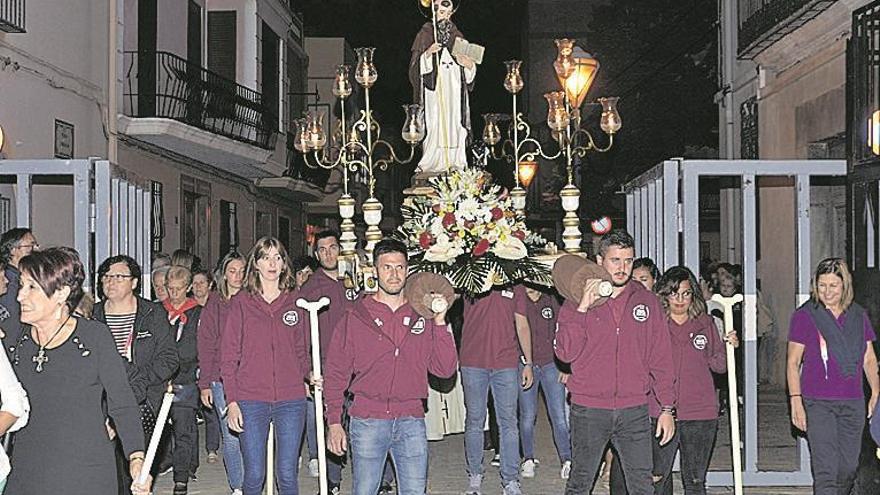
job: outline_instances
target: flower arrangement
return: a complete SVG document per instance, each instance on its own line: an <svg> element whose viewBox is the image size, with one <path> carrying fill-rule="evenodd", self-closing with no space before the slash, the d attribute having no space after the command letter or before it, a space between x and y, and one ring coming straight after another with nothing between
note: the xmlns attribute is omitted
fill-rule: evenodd
<svg viewBox="0 0 880 495"><path fill-rule="evenodd" d="M545 239L529 230L525 224L524 217L516 213L507 194L500 186L493 184L480 169L465 169L429 179L433 192L427 195L411 197L402 207L403 222L396 234L410 249L410 264L413 270L438 273L447 277L457 289L472 296L488 291L495 285L505 285L526 280L538 283L549 283L550 275L548 267L532 258L546 243Z"/></svg>

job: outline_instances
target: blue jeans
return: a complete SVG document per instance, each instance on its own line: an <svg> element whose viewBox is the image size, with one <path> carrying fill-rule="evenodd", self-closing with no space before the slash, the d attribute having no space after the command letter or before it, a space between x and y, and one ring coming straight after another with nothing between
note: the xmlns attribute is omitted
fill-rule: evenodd
<svg viewBox="0 0 880 495"><path fill-rule="evenodd" d="M520 415L519 424L523 457L527 459L534 459L534 431L536 422L539 385L543 392L548 414L552 428L557 451L561 462L571 461L571 446L569 430L565 412L566 390L565 385L559 382L559 371L554 362L541 366L533 366L534 383L532 387L526 390L519 389L519 409Z"/></svg>
<svg viewBox="0 0 880 495"><path fill-rule="evenodd" d="M214 405L213 410L218 419L222 438L223 456L225 466L229 485L231 490L241 489L243 484L243 464L241 448L238 434L229 430L225 414L227 406L222 382L212 382L211 387Z"/></svg>
<svg viewBox="0 0 880 495"><path fill-rule="evenodd" d="M377 495L386 465L386 460L390 452L398 478L397 495L422 495L426 494L428 465L428 449L424 418L405 417L393 419L365 419L352 417L350 421L349 432L353 470L353 495Z"/></svg>
<svg viewBox="0 0 880 495"><path fill-rule="evenodd" d="M244 481L242 489L244 495L261 495L266 476L267 458L267 445L270 422L274 424L275 432L275 477L279 495L298 495L298 458L304 426L307 405L305 398L294 401L268 402L243 400L238 402L243 418L244 430L240 435L240 442L244 463Z"/></svg>
<svg viewBox="0 0 880 495"><path fill-rule="evenodd" d="M492 392L496 416L500 431L499 436L501 463L501 479L504 484L519 480L519 435L517 417L517 403L520 386L520 376L518 368L492 369L461 367L461 376L466 408L465 446L468 475L483 474L483 434L487 411L487 397L490 387Z"/></svg>

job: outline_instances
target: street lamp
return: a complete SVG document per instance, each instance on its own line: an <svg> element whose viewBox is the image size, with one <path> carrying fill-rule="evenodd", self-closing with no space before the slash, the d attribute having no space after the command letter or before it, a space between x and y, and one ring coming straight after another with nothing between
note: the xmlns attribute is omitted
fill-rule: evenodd
<svg viewBox="0 0 880 495"><path fill-rule="evenodd" d="M614 134L620 130L622 123L617 107L618 97L599 98L597 102L602 105L600 127L608 136L608 144L603 147L598 146L591 133L581 126L580 109L599 69L599 62L575 44L575 40L564 38L556 40L557 54L553 66L562 90L549 92L544 95L548 105L546 122L559 149L555 154L545 153L542 143L531 137L530 127L517 110L517 95L523 87L519 61L505 62L508 71L504 81L504 88L512 95L512 139L504 140L496 152L496 146L500 140L497 130L497 118L490 114L485 115L484 141L494 159L504 159L514 164L516 186L511 192L514 207L520 214L524 213L526 191L521 186L528 186L537 169L535 160L538 156L552 161L561 156L565 158L567 183L560 192L562 207L565 213L562 223L564 228L562 236L565 250L573 253L580 252L582 239L577 212L580 201L580 191L574 183L573 157L583 158L589 151L606 152L612 148ZM523 172L524 164L529 164L527 170Z"/></svg>

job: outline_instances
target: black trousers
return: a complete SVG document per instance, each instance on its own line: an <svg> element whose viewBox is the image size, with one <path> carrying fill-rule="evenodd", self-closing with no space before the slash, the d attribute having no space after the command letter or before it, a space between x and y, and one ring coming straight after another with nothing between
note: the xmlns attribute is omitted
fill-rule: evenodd
<svg viewBox="0 0 880 495"><path fill-rule="evenodd" d="M817 400L803 398L807 420L807 429L806 434L810 449L813 478L813 495L849 495L854 483L857 472L863 432L866 421L867 410L864 399L844 400Z"/></svg>
<svg viewBox="0 0 880 495"><path fill-rule="evenodd" d="M198 466L198 433L196 421L196 409L189 406L172 404L169 415L171 419L170 432L173 443L171 456L173 469L173 478L175 482L188 482L191 474L195 473Z"/></svg>
<svg viewBox="0 0 880 495"><path fill-rule="evenodd" d="M572 469L565 491L566 495L578 495L590 493L595 482L606 447L610 441L616 453L615 463L620 463L624 473L628 492L633 495L648 495L652 493L652 459L651 446L652 426L648 414L647 405L615 410L589 408L573 404L571 408L570 418L572 447Z"/></svg>
<svg viewBox="0 0 880 495"><path fill-rule="evenodd" d="M218 452L220 448L220 428L218 416L213 409L209 409L200 405L205 427L205 446L207 452Z"/></svg>
<svg viewBox="0 0 880 495"><path fill-rule="evenodd" d="M652 434L653 477L660 477L653 485L655 495L672 495L673 491L672 471L676 452L681 451L681 477L685 495L706 495L705 481L717 433L718 421L714 420L684 420L676 422L676 431L672 440L664 446L659 446L659 440ZM626 495L625 477L617 461L612 464L610 487L611 495ZM656 431L657 420L652 418L652 431Z"/></svg>

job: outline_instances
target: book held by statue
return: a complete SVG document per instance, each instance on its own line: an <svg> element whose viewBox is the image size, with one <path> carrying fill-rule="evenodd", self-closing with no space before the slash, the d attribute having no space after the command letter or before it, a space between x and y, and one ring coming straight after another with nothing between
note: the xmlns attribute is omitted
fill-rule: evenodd
<svg viewBox="0 0 880 495"><path fill-rule="evenodd" d="M457 37L453 45L452 52L452 56L463 55L470 57L477 65L482 63L485 50L485 47L468 41L460 37Z"/></svg>

